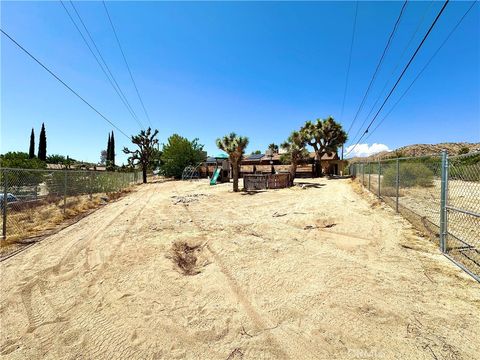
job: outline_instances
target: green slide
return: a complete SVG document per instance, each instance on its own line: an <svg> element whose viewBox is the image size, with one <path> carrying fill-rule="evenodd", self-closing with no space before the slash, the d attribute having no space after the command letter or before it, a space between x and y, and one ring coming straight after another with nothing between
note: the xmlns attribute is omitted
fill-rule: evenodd
<svg viewBox="0 0 480 360"><path fill-rule="evenodd" d="M212 177L210 181L210 185L216 185L217 181L218 178L220 174L221 168L216 168Z"/></svg>

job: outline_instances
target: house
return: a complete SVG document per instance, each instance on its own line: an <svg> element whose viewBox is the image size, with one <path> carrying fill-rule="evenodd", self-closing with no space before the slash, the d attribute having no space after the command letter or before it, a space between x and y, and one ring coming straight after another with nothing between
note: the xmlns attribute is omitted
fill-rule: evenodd
<svg viewBox="0 0 480 360"><path fill-rule="evenodd" d="M272 172L272 166L275 172L288 172L291 165L282 162L282 154L274 154L271 156L264 154L252 154L243 158L241 165L241 174L258 173L268 173ZM329 154L324 154L320 162L323 174L330 175L342 175L346 166L347 161L340 159L337 153L333 153ZM311 152L307 161L298 165L297 168L297 177L315 177L318 172L316 171L317 157L316 152Z"/></svg>

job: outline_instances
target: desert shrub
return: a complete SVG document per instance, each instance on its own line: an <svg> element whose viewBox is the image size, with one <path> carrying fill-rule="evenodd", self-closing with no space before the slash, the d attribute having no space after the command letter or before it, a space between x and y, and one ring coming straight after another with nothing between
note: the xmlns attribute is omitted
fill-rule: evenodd
<svg viewBox="0 0 480 360"><path fill-rule="evenodd" d="M419 163L400 163L400 187L412 187L417 186L424 187L428 187L433 185L433 179L434 175L433 171L423 164ZM383 175L382 186L387 187L396 187L396 165L386 167L383 171Z"/></svg>
<svg viewBox="0 0 480 360"><path fill-rule="evenodd" d="M384 187L386 188L381 188L381 196L392 197L396 197L397 194L396 189L395 187ZM405 194L403 193L405 192L400 189L398 195L399 197L403 197Z"/></svg>
<svg viewBox="0 0 480 360"><path fill-rule="evenodd" d="M470 149L468 148L470 147L464 146L460 148L458 152L458 155L466 154L469 153Z"/></svg>

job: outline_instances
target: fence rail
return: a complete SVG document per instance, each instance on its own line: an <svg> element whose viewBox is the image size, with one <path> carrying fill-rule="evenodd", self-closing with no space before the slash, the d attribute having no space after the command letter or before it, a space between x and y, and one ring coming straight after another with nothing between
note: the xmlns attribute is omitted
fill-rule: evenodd
<svg viewBox="0 0 480 360"><path fill-rule="evenodd" d="M1 168L0 173L0 206L2 222L2 238L21 238L33 235L56 219L79 213L93 207L94 203L100 201L101 194L116 193L141 180L140 174L136 172L107 172L64 170L20 169Z"/></svg>
<svg viewBox="0 0 480 360"><path fill-rule="evenodd" d="M477 280L480 281L480 152L476 152L457 156L449 156L445 151L441 155L435 156L390 159L373 162L358 162L349 165L349 171L361 184L420 228L427 231L438 239L440 250L448 257Z"/></svg>

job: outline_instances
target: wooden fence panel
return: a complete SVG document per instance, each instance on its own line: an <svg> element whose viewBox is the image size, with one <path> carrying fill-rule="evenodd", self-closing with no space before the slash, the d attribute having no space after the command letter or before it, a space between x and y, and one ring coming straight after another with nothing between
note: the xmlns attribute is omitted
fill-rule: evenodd
<svg viewBox="0 0 480 360"><path fill-rule="evenodd" d="M252 174L244 175L244 187L246 191L251 191L269 189L275 189L286 188L290 186L290 173L284 174Z"/></svg>

